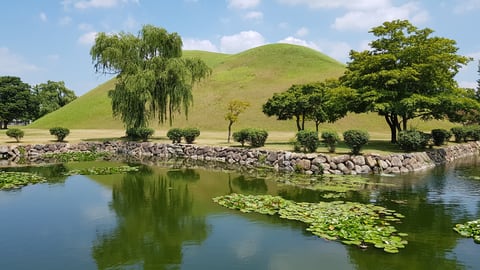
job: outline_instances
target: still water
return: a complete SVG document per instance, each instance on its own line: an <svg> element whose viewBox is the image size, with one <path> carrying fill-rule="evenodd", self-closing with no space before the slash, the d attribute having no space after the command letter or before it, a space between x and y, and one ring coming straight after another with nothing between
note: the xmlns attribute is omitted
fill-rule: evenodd
<svg viewBox="0 0 480 270"><path fill-rule="evenodd" d="M345 200L371 203L393 209L405 216L401 224L396 224L397 229L408 234L408 245L397 254L389 254L373 248L365 250L316 237L307 232L303 224L274 217L226 209L212 202L213 197L232 193L280 195L288 199L313 202L323 200L321 191L303 190L260 178L244 176L235 172L223 172L204 169L177 169L143 166L140 172L121 175L95 176L59 176L62 172L73 168L93 166L93 163L75 163L44 167L16 169L32 171L48 177L49 183L28 186L16 191L0 191L0 269L83 269L280 269L480 269L480 246L471 239L463 238L452 230L454 224L480 218L480 158L469 158L445 167L439 167L425 172L393 177L372 177L372 181L395 185L368 186L358 191L348 192Z"/></svg>

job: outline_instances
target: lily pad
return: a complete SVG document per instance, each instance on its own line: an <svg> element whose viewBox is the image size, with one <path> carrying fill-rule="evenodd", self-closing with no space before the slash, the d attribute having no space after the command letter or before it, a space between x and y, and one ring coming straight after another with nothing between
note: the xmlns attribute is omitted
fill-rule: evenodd
<svg viewBox="0 0 480 270"><path fill-rule="evenodd" d="M477 220L469 221L463 224L456 224L454 228L453 229L461 235L465 237L469 237L473 238L475 243L480 244L480 219Z"/></svg>
<svg viewBox="0 0 480 270"><path fill-rule="evenodd" d="M8 172L0 171L0 190L2 189L6 190L11 189L17 189L27 185L37 183L46 182L45 178L36 174L24 172Z"/></svg>

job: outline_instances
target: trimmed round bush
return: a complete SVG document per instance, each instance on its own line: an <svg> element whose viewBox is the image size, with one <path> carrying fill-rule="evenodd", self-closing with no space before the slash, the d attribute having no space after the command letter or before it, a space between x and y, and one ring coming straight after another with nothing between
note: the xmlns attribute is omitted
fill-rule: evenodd
<svg viewBox="0 0 480 270"><path fill-rule="evenodd" d="M235 132L232 135L234 141L241 143L242 147L244 146L248 139L249 134L248 129L242 129L242 130Z"/></svg>
<svg viewBox="0 0 480 270"><path fill-rule="evenodd" d="M336 131L325 131L323 133L322 131L321 137L324 143L328 148L328 150L330 153L334 153L336 149L336 146L340 139Z"/></svg>
<svg viewBox="0 0 480 270"><path fill-rule="evenodd" d="M168 130L167 134L166 134L169 139L172 140L172 143L180 143L183 136L183 130L179 128L170 128L172 129Z"/></svg>
<svg viewBox="0 0 480 270"><path fill-rule="evenodd" d="M407 130L399 132L398 138L398 142L397 142L400 148L405 151L415 151L424 150L428 144L428 143L430 139L430 134L424 133L420 131L416 130Z"/></svg>
<svg viewBox="0 0 480 270"><path fill-rule="evenodd" d="M200 134L200 130L197 128L187 128L183 129L183 136L185 139L186 143L191 144L195 141L196 137L198 137Z"/></svg>
<svg viewBox="0 0 480 270"><path fill-rule="evenodd" d="M8 137L15 138L16 142L19 142L22 137L23 139L24 135L24 131L20 129L16 128L11 128L6 131L6 134Z"/></svg>
<svg viewBox="0 0 480 270"><path fill-rule="evenodd" d="M298 142L305 152L314 152L316 151L318 147L320 142L318 137L318 133L316 131L306 130L300 130L296 135L297 140Z"/></svg>
<svg viewBox="0 0 480 270"><path fill-rule="evenodd" d="M249 143L251 147L263 147L268 137L268 133L266 130L254 128L247 128L233 133L233 137L234 141L239 142L244 146L245 143Z"/></svg>
<svg viewBox="0 0 480 270"><path fill-rule="evenodd" d="M475 141L479 141L480 139L480 126L478 125L474 125L466 127L466 137L470 139Z"/></svg>
<svg viewBox="0 0 480 270"><path fill-rule="evenodd" d="M55 136L56 137L58 142L60 142L64 141L65 138L69 135L70 131L68 128L60 127L54 127L49 129L50 133L50 134Z"/></svg>
<svg viewBox="0 0 480 270"><path fill-rule="evenodd" d="M432 139L435 146L440 146L445 144L445 142L448 142L452 135L450 132L450 131L443 129L433 129L431 132Z"/></svg>
<svg viewBox="0 0 480 270"><path fill-rule="evenodd" d="M467 128L465 127L453 127L452 126L451 131L454 137L454 141L457 143L459 143L463 141L467 141Z"/></svg>
<svg viewBox="0 0 480 270"><path fill-rule="evenodd" d="M368 143L369 137L369 136L368 132L360 130L348 130L343 133L344 143L352 150L353 155L357 155L359 154L361 149L364 145Z"/></svg>
<svg viewBox="0 0 480 270"><path fill-rule="evenodd" d="M154 133L154 129L146 127L143 127L139 128L130 128L126 130L126 134L129 139L133 140L137 140L148 141L148 140Z"/></svg>

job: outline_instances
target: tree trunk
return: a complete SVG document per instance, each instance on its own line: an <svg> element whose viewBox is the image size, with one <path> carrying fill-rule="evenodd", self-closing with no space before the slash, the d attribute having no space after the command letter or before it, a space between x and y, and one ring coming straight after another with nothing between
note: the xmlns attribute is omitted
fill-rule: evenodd
<svg viewBox="0 0 480 270"><path fill-rule="evenodd" d="M230 143L231 131L231 127L233 124L232 120L231 122L230 120L228 127L228 132L227 143Z"/></svg>
<svg viewBox="0 0 480 270"><path fill-rule="evenodd" d="M300 125L300 117L298 116L296 116L296 119L297 131L303 130L302 129Z"/></svg>
<svg viewBox="0 0 480 270"><path fill-rule="evenodd" d="M319 121L315 121L316 132L318 133L319 129L319 126L320 122Z"/></svg>
<svg viewBox="0 0 480 270"><path fill-rule="evenodd" d="M8 123L8 121L7 120L3 120L2 122L3 126L2 124L2 129L7 129Z"/></svg>
<svg viewBox="0 0 480 270"><path fill-rule="evenodd" d="M399 128L399 126L398 119L396 114L392 114L386 113L385 115L385 119L390 128L391 132L391 143L397 143L397 128Z"/></svg>

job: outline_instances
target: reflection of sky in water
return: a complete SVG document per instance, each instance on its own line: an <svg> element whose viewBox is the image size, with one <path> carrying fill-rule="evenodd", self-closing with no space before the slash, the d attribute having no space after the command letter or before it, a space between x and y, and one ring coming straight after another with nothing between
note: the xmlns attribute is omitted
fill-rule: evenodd
<svg viewBox="0 0 480 270"><path fill-rule="evenodd" d="M291 269L353 269L345 246L337 242L326 241L308 233L304 233L302 228L292 228L288 223L274 224L249 219L243 215L235 215L223 216L218 215L209 217L207 221L212 228L210 235L201 246L186 246L183 251L184 257L182 269L220 269L228 264L228 269L270 269L274 270ZM246 215L259 215L251 213Z"/></svg>

